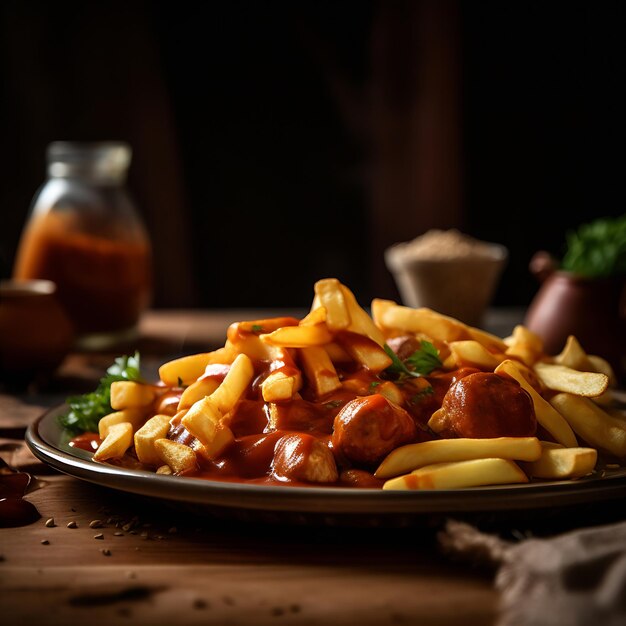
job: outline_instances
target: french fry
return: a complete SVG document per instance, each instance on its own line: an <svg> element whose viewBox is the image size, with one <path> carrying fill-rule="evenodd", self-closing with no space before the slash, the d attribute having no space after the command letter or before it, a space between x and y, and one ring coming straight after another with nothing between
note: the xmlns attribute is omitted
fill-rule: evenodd
<svg viewBox="0 0 626 626"><path fill-rule="evenodd" d="M376 325L370 316L358 303L352 291L342 284L341 288L351 321L346 330L366 336L373 340L380 346L384 346L385 338L382 331Z"/></svg>
<svg viewBox="0 0 626 626"><path fill-rule="evenodd" d="M129 408L146 407L150 405L154 400L156 396L155 387L146 384L130 381L115 381L111 384L110 391L110 403L112 408L116 410L121 410Z"/></svg>
<svg viewBox="0 0 626 626"><path fill-rule="evenodd" d="M395 301L378 298L374 298L371 303L372 318L376 326L385 334L393 330L393 327L386 327L383 322L383 320L388 310L398 306Z"/></svg>
<svg viewBox="0 0 626 626"><path fill-rule="evenodd" d="M196 402L204 397L212 394L216 390L220 383L218 379L214 378L201 378L185 389L180 399L178 406L178 410L189 408Z"/></svg>
<svg viewBox="0 0 626 626"><path fill-rule="evenodd" d="M604 374L608 377L609 383L608 382L609 387L613 387L617 386L617 379L614 371L612 367L609 362L605 359L599 356L595 355L588 355L588 359L592 367L591 371Z"/></svg>
<svg viewBox="0 0 626 626"><path fill-rule="evenodd" d="M319 324L325 323L327 319L327 312L325 306L319 306L316 308L311 310L299 323L300 326L313 326Z"/></svg>
<svg viewBox="0 0 626 626"><path fill-rule="evenodd" d="M222 382L212 394L199 400L192 405L181 420L182 425L204 446L203 452L210 458L217 456L233 441L234 436L225 422L226 415L235 408L251 381L254 374L254 368L249 358L244 354L239 354L233 362L228 373Z"/></svg>
<svg viewBox="0 0 626 626"><path fill-rule="evenodd" d="M211 395L210 397L220 413L224 416L233 409L240 399L251 382L254 375L254 368L249 357L245 354L241 354L236 357L223 381Z"/></svg>
<svg viewBox="0 0 626 626"><path fill-rule="evenodd" d="M569 335L562 351L554 357L554 363L566 366L579 371L594 371L593 366L586 352L585 352L577 338L573 335Z"/></svg>
<svg viewBox="0 0 626 626"><path fill-rule="evenodd" d="M320 302L321 306L325 308L326 312L326 322L328 329L332 332L348 328L351 323L351 316L341 287L341 283L335 278L330 278L317 281L314 286L314 291Z"/></svg>
<svg viewBox="0 0 626 626"><path fill-rule="evenodd" d="M170 428L170 423L171 417L166 415L156 415L151 418L140 428L134 433L134 440L135 452L139 460L143 463L155 466L161 464L161 458L157 453L155 446L156 440L165 438Z"/></svg>
<svg viewBox="0 0 626 626"><path fill-rule="evenodd" d="M501 437L490 439L478 439L464 438L435 440L401 446L389 453L376 470L375 476L379 478L388 478L410 472L421 467L437 463L462 461L485 458L499 458L513 460L534 461L540 458L543 450L539 441L536 437Z"/></svg>
<svg viewBox="0 0 626 626"><path fill-rule="evenodd" d="M517 370L518 370L526 381L539 395L543 395L546 390L545 386L533 368L526 365L520 361L513 361Z"/></svg>
<svg viewBox="0 0 626 626"><path fill-rule="evenodd" d="M352 359L345 349L335 342L330 343L325 345L324 348L328 354L332 362L345 364L346 363L351 363Z"/></svg>
<svg viewBox="0 0 626 626"><path fill-rule="evenodd" d="M608 377L604 374L592 372L581 372L562 365L552 364L537 362L534 366L534 370L546 388L556 391L566 392L587 397L595 397L599 396L606 391L609 381Z"/></svg>
<svg viewBox="0 0 626 626"><path fill-rule="evenodd" d="M508 347L504 353L510 358L515 358L519 359L528 366L532 366L543 353L543 343L540 337L523 325L517 325L514 329L512 335L504 340Z"/></svg>
<svg viewBox="0 0 626 626"><path fill-rule="evenodd" d="M528 479L525 473L512 461L499 458L483 458L479 459L447 463L439 463L423 467L408 474L387 480L382 487L385 490L463 489L462 488L504 484L527 483Z"/></svg>
<svg viewBox="0 0 626 626"><path fill-rule="evenodd" d="M391 365L392 360L381 346L365 335L352 332L342 331L337 333L336 338L338 342L353 359L363 367L374 373L379 373Z"/></svg>
<svg viewBox="0 0 626 626"><path fill-rule="evenodd" d="M588 398L567 393L559 393L551 398L550 404L563 415L577 434L591 446L604 450L620 458L626 457L626 423L609 415Z"/></svg>
<svg viewBox="0 0 626 626"><path fill-rule="evenodd" d="M599 396L592 398L593 402L604 408L610 412L615 403L614 390L609 388L604 393Z"/></svg>
<svg viewBox="0 0 626 626"><path fill-rule="evenodd" d="M285 326L296 326L300 322L297 318L286 316L270 318L238 322L230 326L227 332L234 334L236 333L244 335L249 334L259 335L265 333L269 333Z"/></svg>
<svg viewBox="0 0 626 626"><path fill-rule="evenodd" d="M603 358L596 355L588 355L588 360L591 366L593 372L605 374L608 379L608 388L600 395L593 398L594 402L610 410L615 404L618 401L616 396L619 392L615 388L617 385L617 379L614 371L611 365Z"/></svg>
<svg viewBox="0 0 626 626"><path fill-rule="evenodd" d="M133 408L135 409L125 409L111 413L101 418L98 424L99 435L101 439L105 439L111 426L125 422L130 422L134 432L144 422L146 415L145 409Z"/></svg>
<svg viewBox="0 0 626 626"><path fill-rule="evenodd" d="M322 347L311 346L313 347L303 348L298 351L303 371L309 384L313 389L317 397L321 397L338 389L342 386L334 366L326 350Z"/></svg>
<svg viewBox="0 0 626 626"><path fill-rule="evenodd" d="M302 386L302 377L299 371L294 368L289 368L289 371L277 370L269 374L261 384L262 397L265 402L278 402L291 400L295 394Z"/></svg>
<svg viewBox="0 0 626 626"><path fill-rule="evenodd" d="M155 471L156 474L161 475L172 475L172 469L167 465L160 465Z"/></svg>
<svg viewBox="0 0 626 626"><path fill-rule="evenodd" d="M475 340L492 353L500 354L504 353L507 348L506 343L499 337L481 329L470 326L468 326L467 331L471 339Z"/></svg>
<svg viewBox="0 0 626 626"><path fill-rule="evenodd" d="M626 410L615 407L607 406L601 406L605 411L608 414L612 417L620 421L626 425ZM596 403L598 399L593 399L594 403Z"/></svg>
<svg viewBox="0 0 626 626"><path fill-rule="evenodd" d="M223 363L227 364L231 363L233 358L232 351L225 347L208 353L202 353L185 356L168 362L162 365L159 369L159 376L162 382L171 387L182 385L187 386L194 382L203 375L207 365L217 363Z"/></svg>
<svg viewBox="0 0 626 626"><path fill-rule="evenodd" d="M511 335L503 340L507 347L510 348L520 344L526 344L534 352L538 353L538 354L543 352L543 340L535 333L522 324L518 324L514 328Z"/></svg>
<svg viewBox="0 0 626 626"><path fill-rule="evenodd" d="M154 444L155 448L157 454L165 465L169 466L174 474L179 474L193 470L197 467L197 459L195 451L191 448L183 444L163 438L164 439L157 439Z"/></svg>
<svg viewBox="0 0 626 626"><path fill-rule="evenodd" d="M505 357L502 355L497 356L490 352L476 340L462 340L448 343L456 367L471 366L484 370L493 371Z"/></svg>
<svg viewBox="0 0 626 626"><path fill-rule="evenodd" d="M561 444L554 442L542 440L540 440L540 442L542 449L566 449L564 448L566 447Z"/></svg>
<svg viewBox="0 0 626 626"><path fill-rule="evenodd" d="M223 417L216 404L211 397L205 397L194 404L181 419L181 422L185 428L205 446L210 446L216 437L218 429L222 423Z"/></svg>
<svg viewBox="0 0 626 626"><path fill-rule="evenodd" d="M123 456L131 445L133 436L133 427L131 423L127 422L121 422L109 426L106 436L94 454L93 459L99 461L103 461L115 458L119 458Z"/></svg>
<svg viewBox="0 0 626 626"><path fill-rule="evenodd" d="M211 442L206 445L203 444L198 441L193 444L194 450L209 460L213 460L220 456L231 444L235 439L234 435L230 428L222 423L217 426L215 434Z"/></svg>
<svg viewBox="0 0 626 626"><path fill-rule="evenodd" d="M225 346L233 352L233 359L239 354L244 354L253 360L260 361L271 361L278 357L282 352L283 348L279 348L261 341L260 336L250 334L246 336L240 336L234 344L227 339Z"/></svg>
<svg viewBox="0 0 626 626"><path fill-rule="evenodd" d="M538 423L545 428L556 441L567 447L577 447L578 443L571 427L567 420L531 386L523 375L515 362L511 360L504 360L495 370L496 374L509 377L515 380L528 392L532 399Z"/></svg>
<svg viewBox="0 0 626 626"><path fill-rule="evenodd" d="M469 335L466 325L456 319L446 316L424 307L415 309L400 305L386 306L377 306L376 310L380 312L380 319L376 320L382 328L391 328L406 332L425 335L434 340L449 342L468 339Z"/></svg>
<svg viewBox="0 0 626 626"><path fill-rule="evenodd" d="M315 325L308 325L292 326L280 328L268 334L261 334L260 338L262 342L273 346L285 348L302 348L314 346L321 346L330 343L334 338L324 323Z"/></svg>
<svg viewBox="0 0 626 626"><path fill-rule="evenodd" d="M402 393L397 385L390 381L385 381L375 387L375 392L383 396L392 402L402 407L405 401Z"/></svg>
<svg viewBox="0 0 626 626"><path fill-rule="evenodd" d="M552 479L576 479L587 475L593 472L597 461L597 449L583 447L575 448L544 448L540 458L536 461L520 464L525 473L531 478Z"/></svg>

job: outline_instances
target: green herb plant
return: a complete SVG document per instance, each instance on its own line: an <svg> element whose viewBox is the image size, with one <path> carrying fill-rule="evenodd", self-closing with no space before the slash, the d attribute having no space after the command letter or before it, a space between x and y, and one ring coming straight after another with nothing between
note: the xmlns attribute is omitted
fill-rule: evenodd
<svg viewBox="0 0 626 626"><path fill-rule="evenodd" d="M421 377L429 374L435 369L442 367L442 363L439 357L439 352L432 343L426 341L422 341L419 348L406 359L401 360L386 343L384 347L385 351L392 360L392 364L384 371L387 376L397 382L402 382L408 378L413 377Z"/></svg>
<svg viewBox="0 0 626 626"><path fill-rule="evenodd" d="M114 364L108 368L104 377L100 379L99 385L95 391L85 394L68 397L66 401L70 410L58 418L61 426L71 434L75 435L85 432L97 432L100 419L113 411L110 404L111 384L117 381L143 381L140 371L140 354L136 351L134 356L122 356L115 359Z"/></svg>
<svg viewBox="0 0 626 626"><path fill-rule="evenodd" d="M626 214L617 218L601 218L589 223L581 225L574 231L568 232L566 236L566 250L562 260L561 268L566 271L591 278L607 277L626 274Z"/></svg>
<svg viewBox="0 0 626 626"><path fill-rule="evenodd" d="M425 376L429 374L436 369L442 367L442 363L439 357L439 352L432 343L425 341L420 341L420 347L404 360L400 359L394 351L386 343L384 346L385 351L391 359L392 363L388 368L384 370L383 375L393 381L397 384L401 385L409 379ZM428 386L412 396L410 400L410 404L418 404L427 397L434 393L432 386Z"/></svg>

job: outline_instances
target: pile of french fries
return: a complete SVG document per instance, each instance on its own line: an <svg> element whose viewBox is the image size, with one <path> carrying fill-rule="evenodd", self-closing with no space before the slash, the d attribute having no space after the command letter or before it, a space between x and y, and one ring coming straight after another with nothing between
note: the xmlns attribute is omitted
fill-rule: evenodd
<svg viewBox="0 0 626 626"><path fill-rule="evenodd" d="M443 489L522 483L537 480L579 479L597 470L600 457L610 468L626 460L626 415L616 408L614 393L617 381L609 363L600 356L587 354L573 335L558 355L546 355L539 337L520 324L509 337L503 339L427 308L410 308L389 300L373 299L370 314L359 305L353 293L335 278L318 280L310 312L302 319L283 317L233 323L228 329L224 346L214 351L186 356L161 365L158 383L114 382L111 388L111 406L115 411L99 421L101 444L93 456L96 461L110 461L132 455L146 468L161 474L192 475L206 462L213 462L226 454L236 438L229 425L242 399L255 399L267 406L268 430L276 427L272 420L277 407L301 398L305 390L319 402L338 390L351 390L356 396L379 392L398 405L405 401L400 385L383 374L393 361L384 348L389 339L406 335L431 343L438 349L443 372L469 367L515 380L531 397L538 425L537 436L484 439L444 438L437 435L437 415L431 417L432 440L400 446L389 453L377 468L369 468L388 490ZM160 397L176 389L181 393L174 415L154 414ZM344 372L362 368L377 380L376 387L360 388ZM189 445L168 438L174 424L191 434ZM261 362L267 375L253 393L252 389ZM222 379L204 374L217 367L228 371ZM310 476L320 475L311 468Z"/></svg>

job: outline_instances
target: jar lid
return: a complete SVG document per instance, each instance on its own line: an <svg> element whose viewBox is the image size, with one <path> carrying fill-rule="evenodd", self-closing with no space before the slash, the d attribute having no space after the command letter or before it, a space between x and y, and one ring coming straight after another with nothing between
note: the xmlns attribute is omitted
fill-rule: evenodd
<svg viewBox="0 0 626 626"><path fill-rule="evenodd" d="M124 142L73 142L57 141L48 145L46 156L48 165L48 174L53 177L85 177L116 182L124 181L131 160L132 152L130 146Z"/></svg>

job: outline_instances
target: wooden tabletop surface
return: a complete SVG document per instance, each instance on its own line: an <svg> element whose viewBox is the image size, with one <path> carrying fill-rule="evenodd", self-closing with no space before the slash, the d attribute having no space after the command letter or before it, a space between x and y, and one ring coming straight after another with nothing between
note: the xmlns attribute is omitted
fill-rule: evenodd
<svg viewBox="0 0 626 626"><path fill-rule="evenodd" d="M268 523L256 520L246 521L190 511L174 503L122 493L57 473L34 458L23 444L24 429L47 408L61 402L68 393L91 389L112 360L110 352L70 354L53 377L24 389L0 392L0 456L10 467L31 473L35 478L26 499L36 506L41 518L29 525L0 529L0 613L2 623L11 624L246 624L454 624L483 625L496 623L498 595L494 589L492 572L452 559L439 547L437 523L405 528ZM171 356L222 346L228 324L236 319L253 319L268 312L227 311L223 312L160 311L148 313L142 321L139 338L130 347L138 347L149 371Z"/></svg>

